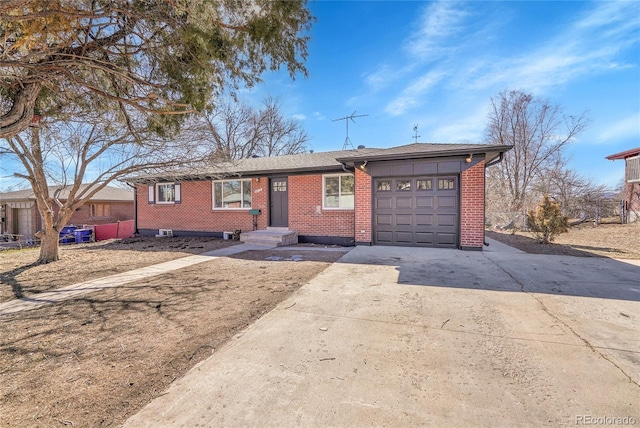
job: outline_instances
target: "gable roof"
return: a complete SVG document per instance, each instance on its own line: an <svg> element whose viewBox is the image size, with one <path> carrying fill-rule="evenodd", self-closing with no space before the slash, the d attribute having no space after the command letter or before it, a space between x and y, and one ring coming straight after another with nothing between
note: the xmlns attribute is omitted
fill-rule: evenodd
<svg viewBox="0 0 640 428"><path fill-rule="evenodd" d="M133 201L134 195L132 191L111 186L107 186L99 191L90 199L97 201L108 201L112 202L127 201ZM33 191L30 187L29 189L0 193L0 201L18 201L35 200L36 198ZM62 189L57 199L65 200L69 194L70 186L49 186L49 193L52 197L56 190ZM90 184L82 184L79 188L78 193L90 187Z"/></svg>
<svg viewBox="0 0 640 428"><path fill-rule="evenodd" d="M513 146L495 145L440 143L415 143L386 149L376 148L363 148L359 149L299 154L270 157L249 158L207 166L187 168L163 173L142 175L130 177L124 181L135 183L146 183L163 180L212 179L233 176L246 176L269 175L289 173L343 171L347 162L370 160L381 160L426 158L487 153L487 162L512 148Z"/></svg>
<svg viewBox="0 0 640 428"><path fill-rule="evenodd" d="M632 149L626 151L606 156L606 159L613 160L625 159L636 155L640 155L640 147Z"/></svg>

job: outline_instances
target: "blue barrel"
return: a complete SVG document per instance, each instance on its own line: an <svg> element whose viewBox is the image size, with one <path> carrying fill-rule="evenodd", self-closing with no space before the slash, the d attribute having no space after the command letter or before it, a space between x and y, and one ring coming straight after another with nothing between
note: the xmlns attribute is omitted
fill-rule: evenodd
<svg viewBox="0 0 640 428"><path fill-rule="evenodd" d="M76 241L74 233L74 231L78 228L75 226L69 225L71 226L67 226L63 227L59 234L60 242L60 243L64 244L75 243Z"/></svg>
<svg viewBox="0 0 640 428"><path fill-rule="evenodd" d="M73 233L75 237L75 242L78 243L84 243L91 242L92 233L92 229L74 229Z"/></svg>

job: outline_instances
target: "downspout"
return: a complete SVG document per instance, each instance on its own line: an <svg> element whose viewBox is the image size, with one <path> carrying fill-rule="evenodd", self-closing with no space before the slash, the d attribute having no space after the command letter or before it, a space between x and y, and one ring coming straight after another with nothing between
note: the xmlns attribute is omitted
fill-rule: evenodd
<svg viewBox="0 0 640 428"><path fill-rule="evenodd" d="M137 217L138 219L137 212L137 186L134 186L127 182L126 184L130 187L133 188L134 196L134 234L138 234L138 226Z"/></svg>
<svg viewBox="0 0 640 428"><path fill-rule="evenodd" d="M497 164L503 161L504 157L504 152L500 152L499 156L498 158L493 160L486 164L485 165L485 170L489 167ZM486 223L486 183L485 181L484 203L485 211L484 209L483 216L483 223ZM485 246L489 246L489 244L486 240L486 231L484 227L483 229L483 243ZM486 177L486 172L485 174L485 179Z"/></svg>

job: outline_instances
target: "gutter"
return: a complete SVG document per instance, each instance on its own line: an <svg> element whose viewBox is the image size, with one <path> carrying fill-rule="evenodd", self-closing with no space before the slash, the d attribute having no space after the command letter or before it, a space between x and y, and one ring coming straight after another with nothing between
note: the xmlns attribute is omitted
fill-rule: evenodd
<svg viewBox="0 0 640 428"><path fill-rule="evenodd" d="M500 152L498 158L493 160L486 164L485 165L485 169L490 166L496 165L497 164L503 161L504 157L504 152Z"/></svg>
<svg viewBox="0 0 640 428"><path fill-rule="evenodd" d="M351 168L345 164L343 163L341 163L342 168L344 172L351 173L353 173L355 171L355 167Z"/></svg>

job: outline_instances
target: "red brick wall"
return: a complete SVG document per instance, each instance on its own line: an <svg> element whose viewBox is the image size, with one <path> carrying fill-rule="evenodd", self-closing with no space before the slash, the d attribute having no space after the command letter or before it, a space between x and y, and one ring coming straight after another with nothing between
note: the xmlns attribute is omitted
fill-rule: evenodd
<svg viewBox="0 0 640 428"><path fill-rule="evenodd" d="M372 189L372 177L358 168L356 168L355 173L355 240L359 243L372 243L372 206L371 208L372 197L371 193Z"/></svg>
<svg viewBox="0 0 640 428"><path fill-rule="evenodd" d="M462 172L461 177L461 224L460 243L461 247L482 249L484 241L484 206L485 174L484 161L483 161Z"/></svg>
<svg viewBox="0 0 640 428"><path fill-rule="evenodd" d="M289 176L289 228L298 232L299 235L321 236L354 237L354 209L344 210L322 210L323 198L323 180L322 175Z"/></svg>
<svg viewBox="0 0 640 428"><path fill-rule="evenodd" d="M98 201L94 202L88 202L73 214L67 224L80 225L96 225L101 224L114 223L118 221L131 220L134 218L134 205L133 200L130 202L102 202ZM103 217L91 217L91 207L92 203L101 204L110 204L110 215Z"/></svg>
<svg viewBox="0 0 640 428"><path fill-rule="evenodd" d="M146 185L138 185L138 229L165 229L210 232L218 232L253 229L253 219L246 209L236 211L230 210L212 210L212 181L191 181L181 183L181 204L148 204L148 189ZM296 231L301 235L317 236L354 237L354 210L322 210L322 175L310 175L288 176L289 228ZM262 176L260 181L252 180L252 208L262 210L262 214L258 217L258 229L265 229L268 225L268 179Z"/></svg>
<svg viewBox="0 0 640 428"><path fill-rule="evenodd" d="M138 212L137 225L138 229L165 229L206 232L216 232L233 231L237 229L245 231L253 230L253 217L248 213L248 209L232 210L212 210L212 181L189 181L181 183L181 204L148 204L148 185L137 185L137 194ZM267 178L261 178L259 182L252 178L252 205L254 209L262 209L262 214L258 216L258 229L265 229L267 225L268 208L267 203L268 182Z"/></svg>

